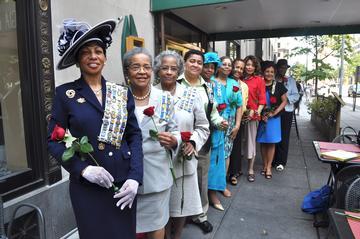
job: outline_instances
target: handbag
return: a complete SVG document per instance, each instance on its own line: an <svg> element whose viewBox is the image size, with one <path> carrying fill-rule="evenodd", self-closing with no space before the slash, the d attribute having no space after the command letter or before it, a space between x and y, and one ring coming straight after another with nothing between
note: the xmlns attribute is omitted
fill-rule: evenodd
<svg viewBox="0 0 360 239"><path fill-rule="evenodd" d="M330 186L326 185L325 185L319 189L309 192L304 198L301 208L305 213L314 214L321 212L323 212L327 210L329 206L330 195L332 190Z"/></svg>

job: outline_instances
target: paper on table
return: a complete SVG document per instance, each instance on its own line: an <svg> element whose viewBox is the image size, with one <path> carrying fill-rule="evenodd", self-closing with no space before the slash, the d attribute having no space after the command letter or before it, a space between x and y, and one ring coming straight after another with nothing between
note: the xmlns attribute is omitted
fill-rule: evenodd
<svg viewBox="0 0 360 239"><path fill-rule="evenodd" d="M323 142L319 142L320 151L338 150L342 150L350 152L359 153L360 153L360 147L356 145L352 144L343 144L339 143Z"/></svg>
<svg viewBox="0 0 360 239"><path fill-rule="evenodd" d="M321 152L321 156L326 157L324 158L332 159L340 161L345 161L359 157L360 156L356 153L346 151L342 150L331 150L333 151Z"/></svg>
<svg viewBox="0 0 360 239"><path fill-rule="evenodd" d="M355 238L356 239L360 239L360 221L349 218L347 218L348 223L353 234ZM345 211L345 213L351 215L356 216L360 216L360 213L356 213Z"/></svg>

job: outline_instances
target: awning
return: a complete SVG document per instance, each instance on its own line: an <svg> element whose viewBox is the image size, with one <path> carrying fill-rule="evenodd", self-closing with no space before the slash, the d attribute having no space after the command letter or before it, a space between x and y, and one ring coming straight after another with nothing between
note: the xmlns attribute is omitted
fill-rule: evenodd
<svg viewBox="0 0 360 239"><path fill-rule="evenodd" d="M360 0L242 0L238 1L232 0L223 1L215 0L200 0L196 1L192 0L152 0L151 8L153 13L166 11L172 13L209 35L209 40L230 40L256 38L308 35L360 33L360 15L358 12L360 8Z"/></svg>

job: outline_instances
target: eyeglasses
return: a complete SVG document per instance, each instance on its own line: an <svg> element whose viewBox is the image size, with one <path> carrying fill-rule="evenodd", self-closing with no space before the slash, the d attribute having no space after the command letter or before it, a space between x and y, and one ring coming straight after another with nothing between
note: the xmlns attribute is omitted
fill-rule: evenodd
<svg viewBox="0 0 360 239"><path fill-rule="evenodd" d="M129 69L136 72L140 72L142 68L145 72L150 72L152 69L153 68L149 65L139 66L141 65L133 64L135 65L131 65L130 64Z"/></svg>
<svg viewBox="0 0 360 239"><path fill-rule="evenodd" d="M161 66L160 69L161 71L168 72L170 70L172 72L177 72L178 70L178 68L173 66Z"/></svg>

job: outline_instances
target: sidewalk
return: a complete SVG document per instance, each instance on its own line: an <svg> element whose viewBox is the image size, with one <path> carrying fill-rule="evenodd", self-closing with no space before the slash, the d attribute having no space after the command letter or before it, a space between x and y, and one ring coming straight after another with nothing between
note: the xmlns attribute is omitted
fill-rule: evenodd
<svg viewBox="0 0 360 239"><path fill-rule="evenodd" d="M346 126L350 126L354 128L358 132L360 129L360 107L357 106L355 110L356 111L353 111L353 107L347 104L343 108L342 106L341 117L341 128L343 128ZM350 131L346 131L349 132L350 134ZM360 99L359 100L360 102Z"/></svg>
<svg viewBox="0 0 360 239"><path fill-rule="evenodd" d="M188 224L184 230L183 239L197 239L201 238L208 239L212 238L216 239L263 238L285 239L292 238L319 238L320 234L324 238L326 230L317 231L313 226L314 216L303 213L300 208L303 198L309 191L321 187L326 183L330 168L318 160L312 145L312 140L324 140L310 123L310 116L306 113L306 108L303 104L300 115L297 117L300 136L300 140L297 138L294 127L292 128L288 161L286 169L280 173L274 170L272 180L268 180L260 175L261 165L261 160L260 155L257 155L256 162L256 182L250 183L246 180L246 176L242 176L239 183L236 187L229 186L233 194L232 198L228 199L220 196L222 203L226 208L224 213L216 210L211 207L209 210L209 220L214 226L214 232L205 235L194 225ZM246 171L246 161L243 167Z"/></svg>
<svg viewBox="0 0 360 239"><path fill-rule="evenodd" d="M322 163L318 160L312 145L312 141L317 140L324 140L314 126L310 123L310 116L307 112L307 107L302 104L300 114L297 118L300 135L300 139L297 138L295 128L292 128L291 135L288 162L286 169L280 173L274 170L272 180L268 180L260 175L261 163L260 155L258 154L255 162L256 180L254 183L250 183L246 180L246 176L241 176L238 186L228 186L234 195L230 198L219 197L225 209L224 213L210 207L208 215L209 221L213 224L214 228L213 232L208 234L203 234L199 228L192 224L187 224L183 232L182 238L187 239L243 239L251 238L260 239L264 238L269 239L301 239L305 238L310 239L314 239L325 238L327 229L317 229L313 227L314 217L311 215L303 213L300 208L304 196L310 191L321 187L326 184L330 169L329 165ZM342 108L342 126L351 125L356 129L360 129L360 112L352 112L352 107L346 106ZM74 239L78 238L76 231L73 235L67 238ZM243 161L243 168L246 173L247 163Z"/></svg>

